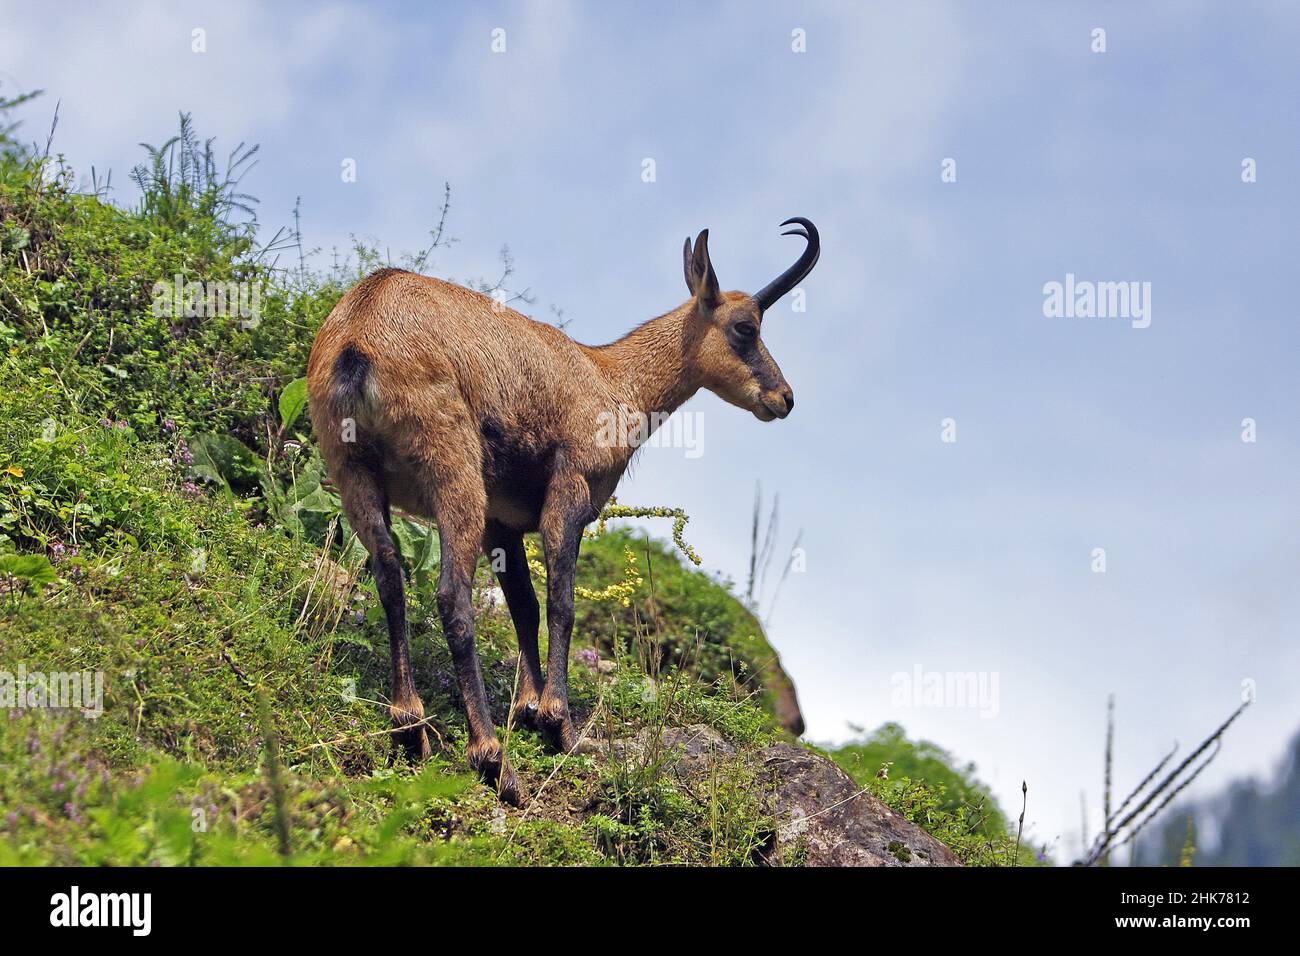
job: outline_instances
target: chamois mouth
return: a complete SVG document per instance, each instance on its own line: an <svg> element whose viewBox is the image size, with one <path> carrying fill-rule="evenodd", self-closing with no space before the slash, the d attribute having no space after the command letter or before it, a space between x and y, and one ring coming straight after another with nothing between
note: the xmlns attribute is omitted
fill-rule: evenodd
<svg viewBox="0 0 1300 956"><path fill-rule="evenodd" d="M760 399L760 403L754 407L753 412L760 421L769 422L775 419L783 419L789 414L789 410L784 403L777 400L769 400L766 396Z"/></svg>

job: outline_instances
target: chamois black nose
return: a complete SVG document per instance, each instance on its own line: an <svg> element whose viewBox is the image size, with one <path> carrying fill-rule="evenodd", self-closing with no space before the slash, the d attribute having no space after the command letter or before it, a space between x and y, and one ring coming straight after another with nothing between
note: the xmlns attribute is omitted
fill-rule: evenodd
<svg viewBox="0 0 1300 956"><path fill-rule="evenodd" d="M794 404L794 395L792 389L787 386L780 393L784 399L786 404L786 411L788 415L793 410Z"/></svg>

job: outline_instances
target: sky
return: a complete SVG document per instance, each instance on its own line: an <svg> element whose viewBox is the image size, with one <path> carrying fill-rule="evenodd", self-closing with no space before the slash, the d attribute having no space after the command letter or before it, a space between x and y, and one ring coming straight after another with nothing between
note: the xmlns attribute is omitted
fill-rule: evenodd
<svg viewBox="0 0 1300 956"><path fill-rule="evenodd" d="M55 145L81 173L112 171L116 202L135 202L127 171L188 112L219 149L260 142L259 163L245 181L266 233L287 224L300 197L304 238L322 267L356 235L393 254L425 246L448 181L450 248L438 250L429 272L460 281L496 276L504 244L534 302L521 308L595 344L684 302L681 241L706 226L721 286L753 292L793 261L802 245L777 227L794 214L816 222L824 249L797 313L788 297L767 313L762 335L798 396L791 417L768 425L704 392L687 404L701 446L646 448L618 493L622 503L682 506L692 516L686 535L713 572L744 581L755 482L780 497L781 558L801 528L803 570L790 574L769 621L769 636L797 685L811 740L834 743L890 720L972 762L1013 817L1027 782L1027 834L1066 862L1078 852L1082 794L1091 831L1099 824L1107 695L1116 695L1115 789L1125 793L1175 743L1187 754L1253 687L1256 699L1190 793L1209 793L1239 774L1271 775L1300 719L1297 706L1300 440L1296 277L1300 80L1295 64L1300 8L1284 2L703 4L675 7L547 1L515 4L55 4L0 3L0 92L47 91L22 112L24 136L43 141L58 103ZM1045 285L1137 282L1143 316L1045 315ZM901 694L915 674L978 674L991 696L982 706Z"/></svg>

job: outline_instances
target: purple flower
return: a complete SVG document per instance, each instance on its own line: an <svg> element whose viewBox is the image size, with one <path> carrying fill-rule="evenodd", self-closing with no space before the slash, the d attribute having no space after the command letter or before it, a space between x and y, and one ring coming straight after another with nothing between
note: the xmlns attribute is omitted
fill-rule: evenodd
<svg viewBox="0 0 1300 956"><path fill-rule="evenodd" d="M186 481L181 486L181 491L184 496L192 498L196 497L200 494L200 490L197 485L190 481Z"/></svg>
<svg viewBox="0 0 1300 956"><path fill-rule="evenodd" d="M596 668L599 663L599 656L596 650L592 648L582 648L576 652L576 658L578 662L589 668Z"/></svg>
<svg viewBox="0 0 1300 956"><path fill-rule="evenodd" d="M176 430L176 423L171 419L169 418L164 420L162 426L162 430L165 434L173 432Z"/></svg>

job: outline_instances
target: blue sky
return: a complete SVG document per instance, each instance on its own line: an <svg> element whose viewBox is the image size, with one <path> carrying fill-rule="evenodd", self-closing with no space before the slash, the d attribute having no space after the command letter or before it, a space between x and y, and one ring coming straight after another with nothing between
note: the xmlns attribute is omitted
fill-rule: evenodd
<svg viewBox="0 0 1300 956"><path fill-rule="evenodd" d="M620 4L397 4L45 5L38 21L24 5L0 2L0 83L49 92L25 113L25 134L43 138L57 99L62 101L56 144L81 171L113 169L118 201L134 201L125 176L144 142L165 140L182 108L222 147L261 142L260 162L247 181L269 226L284 224L301 195L307 243L327 250L358 234L397 252L424 244L446 180L453 184L452 246L431 271L458 279L496 274L498 248L508 243L540 319L556 304L580 341L602 342L684 301L680 242L706 225L721 285L753 291L791 261L800 247L776 228L788 215L810 216L822 230L823 258L806 282L807 312L777 306L763 332L799 399L789 420L766 425L704 393L686 406L703 423L704 455L648 448L619 494L624 502L684 506L693 517L687 533L712 570L743 578L754 480L780 495L784 543L802 527L808 571L791 576L771 622L771 637L798 686L812 740L831 741L890 719L974 762L1009 809L1027 779L1032 833L1066 859L1077 847L1080 790L1097 826L1106 694L1117 694L1117 786L1133 785L1176 739L1186 751L1239 701L1242 680L1256 680L1258 698L1194 793L1242 773L1268 773L1296 726L1299 430L1295 277L1300 80L1294 59L1300 10L1286 3L683 5L668 12ZM1043 316L1043 284L1078 279L1151 282L1151 323ZM967 708L896 706L890 676L916 668L998 674L998 716ZM1244 157L1256 159L1258 182L1240 181ZM940 163L955 158L957 182L941 183ZM1244 417L1257 420L1257 442L1240 440ZM207 53L191 52L193 28L206 30ZM343 159L357 160L357 182L341 182ZM943 419L956 420L957 442L940 441ZM491 52L492 29L506 30L506 52ZM793 29L805 29L807 53L791 51ZM1091 52L1095 27L1106 29L1106 53ZM655 159L656 181L642 182L643 159ZM1106 573L1091 570L1097 547L1106 549Z"/></svg>

